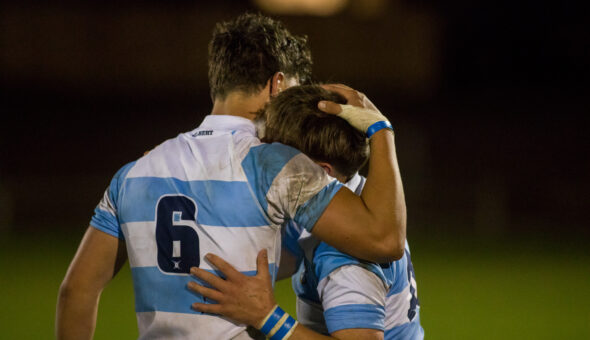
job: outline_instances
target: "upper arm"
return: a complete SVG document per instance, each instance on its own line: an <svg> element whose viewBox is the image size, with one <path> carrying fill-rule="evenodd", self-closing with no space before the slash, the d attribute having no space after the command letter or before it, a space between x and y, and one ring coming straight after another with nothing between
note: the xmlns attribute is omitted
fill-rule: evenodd
<svg viewBox="0 0 590 340"><path fill-rule="evenodd" d="M355 257L376 262L390 262L388 261L383 261L384 251L384 245L379 241L375 241L376 237L372 233L374 220L371 214L360 197L356 195L347 188L341 188L334 196L317 221L312 231L312 234L332 246Z"/></svg>
<svg viewBox="0 0 590 340"><path fill-rule="evenodd" d="M127 257L125 244L123 240L108 234L90 226L87 230L71 263L62 285L62 289L86 289L93 292L100 292L104 287L119 270L125 262Z"/></svg>

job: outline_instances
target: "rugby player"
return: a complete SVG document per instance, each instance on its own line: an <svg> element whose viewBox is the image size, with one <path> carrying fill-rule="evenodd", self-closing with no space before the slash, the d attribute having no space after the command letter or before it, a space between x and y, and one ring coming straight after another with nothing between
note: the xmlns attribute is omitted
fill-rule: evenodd
<svg viewBox="0 0 590 340"><path fill-rule="evenodd" d="M306 327L291 326L290 331L279 334L284 327L276 327L274 332L266 333L270 338L285 339L290 336L294 339L322 339L329 334L336 339L423 339L423 330L419 321L419 307L415 277L407 242L404 256L397 261L378 264L360 260L345 254L317 239L291 221L284 231L280 273L293 272L295 262L299 263L299 270L293 277L293 287L297 296L297 320ZM350 189L360 195L366 180L357 171L367 161L368 151L365 136L338 117L321 112L317 107L318 102L327 100L343 104L345 98L316 86L299 86L290 88L273 99L262 114L259 135L266 142L279 142L299 149L322 167L328 174L342 182ZM188 285L191 289L213 299L230 300L230 305L221 310L222 315L231 317L235 311L231 304L252 305L265 301L267 309L278 308L268 314L273 316L280 307L276 307L269 288L270 282L250 280L258 283L261 293L257 292L255 286L241 283L236 285L231 299L193 284ZM209 282L214 288L229 289L232 282L240 282L242 278L226 263L214 257L214 263L221 264L220 269L229 279L230 285L217 279ZM258 269L262 272L267 271L263 260ZM264 329L265 320L253 325ZM198 309L206 311L208 306L197 305ZM193 270L198 277L201 271ZM208 275L200 277L207 281ZM265 291L267 296L261 299Z"/></svg>
<svg viewBox="0 0 590 340"><path fill-rule="evenodd" d="M255 136L255 127L251 120L271 98L290 86L306 82L310 74L311 58L305 39L291 35L279 22L263 16L249 14L217 25L209 46L209 80L213 105L211 112L197 128L166 141L138 160L124 166L116 173L98 206L60 288L56 316L56 334L58 339L91 339L94 331L100 293L128 257L132 271L139 336L144 339L249 339L244 326L215 315L200 313L190 308L186 301L208 302L203 296L191 294L185 287L190 280L189 267L199 268L214 276L215 270L204 258L207 253L216 253L231 261L241 274L254 274L257 268L252 265L259 249L267 249L271 276L275 275L280 249L281 226L292 220L323 241L360 258L381 262L403 257L405 237L405 203L392 134L383 116L366 113L353 115L374 133L372 139L371 168L365 189L360 197L330 178L318 165L294 148L278 143L264 144Z"/></svg>

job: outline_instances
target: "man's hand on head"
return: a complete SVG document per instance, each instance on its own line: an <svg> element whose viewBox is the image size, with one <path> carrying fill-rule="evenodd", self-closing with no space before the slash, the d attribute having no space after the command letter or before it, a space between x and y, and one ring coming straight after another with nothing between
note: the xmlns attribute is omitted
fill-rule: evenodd
<svg viewBox="0 0 590 340"><path fill-rule="evenodd" d="M329 114L335 114L342 118L359 131L366 134L369 138L377 131L383 128L392 128L388 120L364 94L349 87L341 84L329 84L327 85L321 85L324 89L338 93L342 95L347 100L347 104L343 105L329 101L321 101L317 104L319 109Z"/></svg>

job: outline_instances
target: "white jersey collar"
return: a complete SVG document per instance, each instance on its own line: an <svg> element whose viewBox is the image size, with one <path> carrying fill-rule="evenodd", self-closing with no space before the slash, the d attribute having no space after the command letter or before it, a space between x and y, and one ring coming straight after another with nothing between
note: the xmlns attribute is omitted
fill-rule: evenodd
<svg viewBox="0 0 590 340"><path fill-rule="evenodd" d="M213 130L222 130L231 131L240 130L248 132L255 136L256 132L254 123L249 119L237 116L229 115L207 115L201 124L196 130L210 129Z"/></svg>
<svg viewBox="0 0 590 340"><path fill-rule="evenodd" d="M362 178L359 174L358 171L348 182L344 183L344 187L345 186L349 189L355 193L358 187L360 183L361 185Z"/></svg>

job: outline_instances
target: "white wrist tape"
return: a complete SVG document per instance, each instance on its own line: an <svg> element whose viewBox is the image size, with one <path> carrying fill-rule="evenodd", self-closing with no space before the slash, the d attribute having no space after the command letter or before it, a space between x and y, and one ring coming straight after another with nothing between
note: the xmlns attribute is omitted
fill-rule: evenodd
<svg viewBox="0 0 590 340"><path fill-rule="evenodd" d="M341 105L342 112L337 115L344 119L352 126L361 132L367 134L369 128L373 125L378 122L388 122L388 119L382 114L379 111L362 108L350 105ZM388 127L391 127L390 123Z"/></svg>

